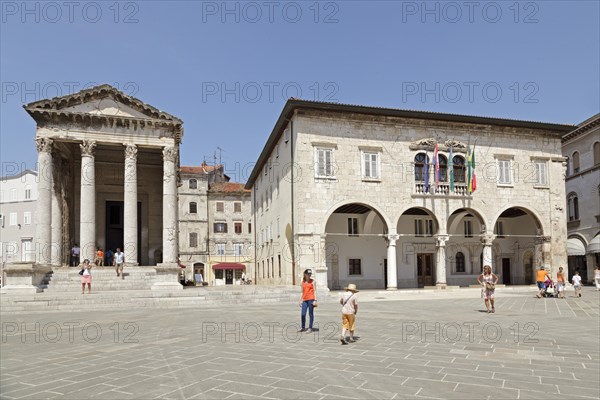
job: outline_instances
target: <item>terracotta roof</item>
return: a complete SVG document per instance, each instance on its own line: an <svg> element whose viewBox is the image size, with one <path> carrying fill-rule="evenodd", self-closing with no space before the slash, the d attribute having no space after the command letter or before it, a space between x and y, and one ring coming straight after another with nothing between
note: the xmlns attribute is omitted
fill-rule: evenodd
<svg viewBox="0 0 600 400"><path fill-rule="evenodd" d="M207 174L214 171L215 170L222 169L223 165L219 165L211 166L203 164L204 165L198 166L182 166L180 167L181 173L196 174Z"/></svg>
<svg viewBox="0 0 600 400"><path fill-rule="evenodd" d="M218 182L220 183L215 183L210 186L209 192L216 193L242 193L244 194L252 192L249 190L244 188L245 184L244 183L226 182Z"/></svg>

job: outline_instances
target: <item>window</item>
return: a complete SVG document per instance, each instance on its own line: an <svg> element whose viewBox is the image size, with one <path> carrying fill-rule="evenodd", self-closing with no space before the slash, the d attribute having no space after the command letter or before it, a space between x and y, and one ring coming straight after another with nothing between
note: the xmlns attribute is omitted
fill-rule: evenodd
<svg viewBox="0 0 600 400"><path fill-rule="evenodd" d="M415 235L419 237L428 236L433 236L433 220L431 219L415 219Z"/></svg>
<svg viewBox="0 0 600 400"><path fill-rule="evenodd" d="M573 192L568 195L567 204L568 210L568 217L569 221L579 220L578 199L577 194Z"/></svg>
<svg viewBox="0 0 600 400"><path fill-rule="evenodd" d="M235 202L234 205L234 212L237 213L241 213L242 211L242 203L240 202Z"/></svg>
<svg viewBox="0 0 600 400"><path fill-rule="evenodd" d="M471 220L465 220L463 221L464 231L464 237L469 237L467 238L473 237L472 222Z"/></svg>
<svg viewBox="0 0 600 400"><path fill-rule="evenodd" d="M227 233L227 223L221 222L217 222L219 223L214 223L214 233Z"/></svg>
<svg viewBox="0 0 600 400"><path fill-rule="evenodd" d="M197 212L197 203L195 202L190 202L189 205L189 213L192 214L196 214Z"/></svg>
<svg viewBox="0 0 600 400"><path fill-rule="evenodd" d="M326 148L316 148L315 172L317 177L332 177L334 176L332 155L333 157L333 150Z"/></svg>
<svg viewBox="0 0 600 400"><path fill-rule="evenodd" d="M578 153L577 151L573 153L572 159L573 173L578 173L580 170L580 162L579 151Z"/></svg>
<svg viewBox="0 0 600 400"><path fill-rule="evenodd" d="M23 221L24 221L24 225L31 225L31 212L24 212Z"/></svg>
<svg viewBox="0 0 600 400"><path fill-rule="evenodd" d="M216 245L216 249L217 255L225 255L225 243L217 243Z"/></svg>
<svg viewBox="0 0 600 400"><path fill-rule="evenodd" d="M234 243L234 255L237 256L242 256L243 254L243 244L241 243Z"/></svg>
<svg viewBox="0 0 600 400"><path fill-rule="evenodd" d="M9 216L9 225L12 226L16 226L17 224L17 213L10 213Z"/></svg>
<svg viewBox="0 0 600 400"><path fill-rule="evenodd" d="M216 211L219 212L224 212L224 203L222 202L216 202Z"/></svg>
<svg viewBox="0 0 600 400"><path fill-rule="evenodd" d="M235 222L234 225L234 230L236 234L241 234L242 232L242 223L240 222Z"/></svg>
<svg viewBox="0 0 600 400"><path fill-rule="evenodd" d="M462 252L458 252L455 257L456 267L456 272L465 272L465 257L463 253Z"/></svg>
<svg viewBox="0 0 600 400"><path fill-rule="evenodd" d="M415 176L415 180L418 181L424 181L425 179L425 166L429 159L425 154L426 153L420 153L415 156L414 162Z"/></svg>
<svg viewBox="0 0 600 400"><path fill-rule="evenodd" d="M190 179L188 183L189 185L189 189L197 189L197 180L195 179Z"/></svg>
<svg viewBox="0 0 600 400"><path fill-rule="evenodd" d="M496 224L495 228L495 232L497 236L497 238L505 238L505 234L503 221L497 221Z"/></svg>
<svg viewBox="0 0 600 400"><path fill-rule="evenodd" d="M567 155L566 160L566 176L570 176L571 174L571 170L570 163L571 165L570 159Z"/></svg>
<svg viewBox="0 0 600 400"><path fill-rule="evenodd" d="M267 257L267 278L270 278L271 276L270 260Z"/></svg>
<svg viewBox="0 0 600 400"><path fill-rule="evenodd" d="M547 186L547 169L546 162L544 161L536 161L535 164L535 186Z"/></svg>
<svg viewBox="0 0 600 400"><path fill-rule="evenodd" d="M274 263L274 257L271 257L271 275L274 279L275 276Z"/></svg>
<svg viewBox="0 0 600 400"><path fill-rule="evenodd" d="M466 182L465 175L465 162L463 157L459 156L454 156L453 159L453 167L454 179L456 183L464 183Z"/></svg>
<svg viewBox="0 0 600 400"><path fill-rule="evenodd" d="M438 155L439 161L439 181L441 182L445 182L449 179L447 179L448 167L448 161L445 155Z"/></svg>
<svg viewBox="0 0 600 400"><path fill-rule="evenodd" d="M11 195L10 201L11 200L12 201L16 201L17 199L17 189L11 189L10 193Z"/></svg>
<svg viewBox="0 0 600 400"><path fill-rule="evenodd" d="M359 234L358 229L358 218L348 218L348 235L351 236L356 236Z"/></svg>
<svg viewBox="0 0 600 400"><path fill-rule="evenodd" d="M349 266L349 275L361 275L361 259L350 259L348 260Z"/></svg>
<svg viewBox="0 0 600 400"><path fill-rule="evenodd" d="M26 200L30 200L31 198L31 188L28 184L26 187L25 185L25 198Z"/></svg>
<svg viewBox="0 0 600 400"><path fill-rule="evenodd" d="M281 256L279 253L278 258L278 276L280 279L282 275L281 274Z"/></svg>
<svg viewBox="0 0 600 400"><path fill-rule="evenodd" d="M595 142L593 146L593 157L594 165L596 165L600 164L600 142Z"/></svg>
<svg viewBox="0 0 600 400"><path fill-rule="evenodd" d="M508 185L512 184L512 183L511 160L506 160L498 159L498 184L503 185Z"/></svg>
<svg viewBox="0 0 600 400"><path fill-rule="evenodd" d="M250 223L248 223L248 233L252 233L252 224Z"/></svg>
<svg viewBox="0 0 600 400"><path fill-rule="evenodd" d="M369 179L379 179L380 177L379 153L373 152L363 152L363 177Z"/></svg>
<svg viewBox="0 0 600 400"><path fill-rule="evenodd" d="M197 233L193 232L191 233L189 233L189 247L197 247L198 245L198 238Z"/></svg>

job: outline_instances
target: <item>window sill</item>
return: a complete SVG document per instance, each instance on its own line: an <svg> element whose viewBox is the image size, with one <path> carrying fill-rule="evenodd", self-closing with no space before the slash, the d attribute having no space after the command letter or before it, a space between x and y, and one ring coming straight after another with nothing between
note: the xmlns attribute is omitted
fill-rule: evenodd
<svg viewBox="0 0 600 400"><path fill-rule="evenodd" d="M497 183L498 188L499 187L506 188L513 188L514 186L514 184L510 183Z"/></svg>
<svg viewBox="0 0 600 400"><path fill-rule="evenodd" d="M548 190L550 189L548 185L533 185L534 189L543 189Z"/></svg>
<svg viewBox="0 0 600 400"><path fill-rule="evenodd" d="M369 182L380 183L382 182L381 178L372 178L362 177L362 181L365 182Z"/></svg>
<svg viewBox="0 0 600 400"><path fill-rule="evenodd" d="M337 178L334 176L331 177L327 176L315 176L315 180L330 181L337 181Z"/></svg>

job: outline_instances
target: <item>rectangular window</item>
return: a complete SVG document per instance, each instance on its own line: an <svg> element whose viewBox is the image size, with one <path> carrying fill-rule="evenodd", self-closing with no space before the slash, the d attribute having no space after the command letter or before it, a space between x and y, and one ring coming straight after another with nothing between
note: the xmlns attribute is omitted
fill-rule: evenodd
<svg viewBox="0 0 600 400"><path fill-rule="evenodd" d="M538 186L547 186L547 173L546 162L542 161L536 161L535 164L535 185Z"/></svg>
<svg viewBox="0 0 600 400"><path fill-rule="evenodd" d="M241 243L234 243L234 255L237 256L242 256L243 254L243 244Z"/></svg>
<svg viewBox="0 0 600 400"><path fill-rule="evenodd" d="M414 220L415 234L417 237L421 237L424 236L423 220L419 219Z"/></svg>
<svg viewBox="0 0 600 400"><path fill-rule="evenodd" d="M24 221L24 225L31 225L31 212L24 212L23 221Z"/></svg>
<svg viewBox="0 0 600 400"><path fill-rule="evenodd" d="M236 234L241 234L242 232L242 223L240 222L235 222L234 225L234 229Z"/></svg>
<svg viewBox="0 0 600 400"><path fill-rule="evenodd" d="M348 235L351 236L358 236L359 233L358 228L358 218L348 218Z"/></svg>
<svg viewBox="0 0 600 400"><path fill-rule="evenodd" d="M250 223L248 223L248 232L249 234L252 233L252 224Z"/></svg>
<svg viewBox="0 0 600 400"><path fill-rule="evenodd" d="M504 238L505 236L503 225L503 221L497 221L496 224L496 232L497 238Z"/></svg>
<svg viewBox="0 0 600 400"><path fill-rule="evenodd" d="M349 275L362 275L361 270L361 259L349 259Z"/></svg>
<svg viewBox="0 0 600 400"><path fill-rule="evenodd" d="M333 154L333 150L326 148L317 148L316 151L315 169L317 177L334 177L333 168L333 162L332 158Z"/></svg>
<svg viewBox="0 0 600 400"><path fill-rule="evenodd" d="M217 255L225 255L225 243L217 243L216 245L216 249Z"/></svg>
<svg viewBox="0 0 600 400"><path fill-rule="evenodd" d="M197 212L197 203L195 202L190 202L189 205L189 213L192 214L196 214Z"/></svg>
<svg viewBox="0 0 600 400"><path fill-rule="evenodd" d="M31 198L31 188L27 187L25 189L25 198L26 200L30 200Z"/></svg>
<svg viewBox="0 0 600 400"><path fill-rule="evenodd" d="M17 224L17 213L10 213L9 216L9 225L12 226L16 226Z"/></svg>
<svg viewBox="0 0 600 400"><path fill-rule="evenodd" d="M214 233L227 233L227 223L221 222L217 222L219 223L214 223Z"/></svg>
<svg viewBox="0 0 600 400"><path fill-rule="evenodd" d="M363 177L369 179L379 179L380 177L379 153L367 152L363 152Z"/></svg>
<svg viewBox="0 0 600 400"><path fill-rule="evenodd" d="M498 160L498 184L503 185L508 185L512 184L511 160Z"/></svg>
<svg viewBox="0 0 600 400"><path fill-rule="evenodd" d="M464 220L463 222L464 228L464 237L473 237L472 228L472 221L468 220Z"/></svg>
<svg viewBox="0 0 600 400"><path fill-rule="evenodd" d="M415 228L415 235L418 237L429 236L433 236L434 231L433 228L433 220L431 219L416 219L414 224Z"/></svg>
<svg viewBox="0 0 600 400"><path fill-rule="evenodd" d="M281 256L279 253L278 258L278 275L280 279L282 275L281 274Z"/></svg>
<svg viewBox="0 0 600 400"><path fill-rule="evenodd" d="M193 233L189 233L189 247L197 247L198 245L198 240L197 233L191 232Z"/></svg>
<svg viewBox="0 0 600 400"><path fill-rule="evenodd" d="M234 205L234 212L237 213L241 213L242 211L242 203L240 202L235 202Z"/></svg>
<svg viewBox="0 0 600 400"><path fill-rule="evenodd" d="M224 203L222 202L216 202L216 211L219 212L224 212Z"/></svg>
<svg viewBox="0 0 600 400"><path fill-rule="evenodd" d="M11 189L10 193L11 195L11 201L16 201L17 199L17 189Z"/></svg>

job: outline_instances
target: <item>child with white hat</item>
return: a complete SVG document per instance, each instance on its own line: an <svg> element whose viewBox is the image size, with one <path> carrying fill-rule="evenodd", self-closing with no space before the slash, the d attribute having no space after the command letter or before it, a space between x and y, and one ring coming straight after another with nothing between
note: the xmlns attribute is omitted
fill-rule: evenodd
<svg viewBox="0 0 600 400"><path fill-rule="evenodd" d="M355 284L350 284L345 288L345 292L340 299L340 304L342 304L342 333L340 337L340 341L342 345L347 345L349 342L352 343L356 341L354 334L355 317L358 309L358 305L356 293L359 293ZM350 336L348 340L346 340L346 331L349 330Z"/></svg>

